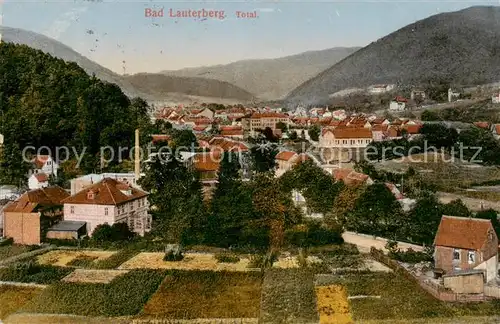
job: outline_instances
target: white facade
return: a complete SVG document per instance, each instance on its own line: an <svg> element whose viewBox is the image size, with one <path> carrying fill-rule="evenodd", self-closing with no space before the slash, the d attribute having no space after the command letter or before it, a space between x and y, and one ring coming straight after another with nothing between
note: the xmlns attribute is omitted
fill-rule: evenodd
<svg viewBox="0 0 500 324"><path fill-rule="evenodd" d="M496 104L500 103L500 93L498 94L497 94L493 96L492 97L492 103Z"/></svg>
<svg viewBox="0 0 500 324"><path fill-rule="evenodd" d="M324 148L364 148L368 146L372 141L372 136L368 137L362 137L344 138L336 139L332 131L328 131L319 137L319 147Z"/></svg>
<svg viewBox="0 0 500 324"><path fill-rule="evenodd" d="M498 255L494 256L475 267L474 269L481 270L485 270L486 274L486 282L489 282L497 277L498 271Z"/></svg>
<svg viewBox="0 0 500 324"><path fill-rule="evenodd" d="M42 167L39 169L34 170L35 173L44 173L48 175L52 175L57 176L57 173L59 166L49 155Z"/></svg>
<svg viewBox="0 0 500 324"><path fill-rule="evenodd" d="M0 134L0 146L2 146L4 142L4 135L2 134Z"/></svg>
<svg viewBox="0 0 500 324"><path fill-rule="evenodd" d="M71 186L71 195L74 195L87 187L88 187L101 181L105 178L111 178L128 184L137 188L139 188L136 180L135 173L104 173L102 174L90 174L74 179L70 180Z"/></svg>
<svg viewBox="0 0 500 324"><path fill-rule="evenodd" d="M396 87L395 86L394 84L391 84L387 85L378 85L372 86L369 88L369 92L373 94L378 94L387 92L392 90Z"/></svg>
<svg viewBox="0 0 500 324"><path fill-rule="evenodd" d="M389 110L394 111L402 111L404 110L406 105L405 102L391 101L389 106Z"/></svg>
<svg viewBox="0 0 500 324"><path fill-rule="evenodd" d="M87 222L87 231L90 235L98 225L107 224L112 225L119 222L123 222L127 223L130 229L137 234L142 235L151 230L152 217L148 213L148 201L146 196L117 206L113 205L79 204L64 203L64 220L79 221Z"/></svg>
<svg viewBox="0 0 500 324"><path fill-rule="evenodd" d="M47 179L46 181L41 181L41 179L40 179L42 175L38 173L33 173L28 179L28 186L30 190L40 189L43 188L48 187L49 183L48 184L48 179L44 174L42 178Z"/></svg>
<svg viewBox="0 0 500 324"><path fill-rule="evenodd" d="M460 93L458 92L454 92L450 87L448 90L448 102L452 102L454 98L456 98L460 96Z"/></svg>

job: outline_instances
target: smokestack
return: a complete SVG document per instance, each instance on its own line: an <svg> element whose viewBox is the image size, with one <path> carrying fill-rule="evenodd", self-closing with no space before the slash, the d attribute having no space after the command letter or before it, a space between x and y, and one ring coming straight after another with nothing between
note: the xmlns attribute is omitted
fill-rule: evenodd
<svg viewBox="0 0 500 324"><path fill-rule="evenodd" d="M139 181L140 175L140 150L139 133L139 129L136 129L135 132L135 176L136 183L138 179Z"/></svg>

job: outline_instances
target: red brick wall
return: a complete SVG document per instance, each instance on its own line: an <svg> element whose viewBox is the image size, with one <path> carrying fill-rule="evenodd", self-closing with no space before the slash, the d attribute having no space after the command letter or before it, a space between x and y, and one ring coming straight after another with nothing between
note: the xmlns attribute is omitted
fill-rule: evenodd
<svg viewBox="0 0 500 324"><path fill-rule="evenodd" d="M471 264L468 263L468 250L461 248L460 261L453 260L453 248L441 246L437 246L435 249L435 267L440 268L448 272L454 271L454 267L458 266L462 270L472 269L481 263L485 260L482 255L482 251L476 251L475 263Z"/></svg>
<svg viewBox="0 0 500 324"><path fill-rule="evenodd" d="M498 252L498 239L496 235L493 235L493 241L491 241L487 242L483 250L483 253L484 257L483 261L485 261L496 255Z"/></svg>
<svg viewBox="0 0 500 324"><path fill-rule="evenodd" d="M13 238L15 244L20 244L31 245L40 244L40 213L27 213L5 212L4 219L4 236Z"/></svg>

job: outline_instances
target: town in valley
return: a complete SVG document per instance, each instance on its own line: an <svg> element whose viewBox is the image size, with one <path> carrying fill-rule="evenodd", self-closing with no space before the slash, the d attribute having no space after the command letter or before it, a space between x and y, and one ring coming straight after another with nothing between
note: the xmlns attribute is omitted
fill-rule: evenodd
<svg viewBox="0 0 500 324"><path fill-rule="evenodd" d="M126 44L117 44L95 26L83 32L93 47L84 53L75 41L73 49L63 44L64 32L29 30L17 26L0 28L0 308L0 323L292 323L296 324L401 323L496 323L500 317L500 85L496 37L500 37L500 6L476 6L427 15L423 19L400 26L360 47L340 47L268 59L248 59L234 42L220 51L242 54L240 61L170 70L168 59L156 60L164 66L127 74L138 54L125 52ZM163 17L225 20L227 13L256 22L279 10L271 8L165 9L130 6L128 13L145 10L140 19ZM144 40L144 61L151 50L152 60L170 51L184 50L186 63L196 55L178 42L173 48L147 45L148 35L136 30ZM104 58L116 55L123 65L104 67ZM75 7L66 17L83 14L95 7ZM153 30L161 25L154 20L144 25ZM451 31L450 26L471 29L463 33ZM103 43L109 54L97 55Z"/></svg>

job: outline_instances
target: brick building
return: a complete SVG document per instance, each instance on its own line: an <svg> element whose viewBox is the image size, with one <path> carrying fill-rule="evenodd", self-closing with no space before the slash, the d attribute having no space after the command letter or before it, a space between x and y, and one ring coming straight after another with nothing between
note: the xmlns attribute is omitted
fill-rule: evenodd
<svg viewBox="0 0 500 324"><path fill-rule="evenodd" d="M443 270L445 274L461 273L473 270L483 270L485 273L485 280L489 281L496 278L498 265L498 238L490 220L463 217L443 216L440 223L434 242L435 248L435 268Z"/></svg>
<svg viewBox="0 0 500 324"><path fill-rule="evenodd" d="M42 242L47 231L52 225L63 219L63 207L62 200L70 196L65 190L59 187L55 186L28 191L16 200L7 205L4 210L4 236L14 238L14 243L19 244L34 245Z"/></svg>

